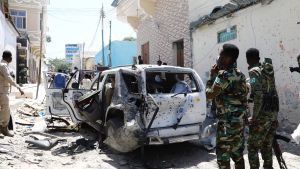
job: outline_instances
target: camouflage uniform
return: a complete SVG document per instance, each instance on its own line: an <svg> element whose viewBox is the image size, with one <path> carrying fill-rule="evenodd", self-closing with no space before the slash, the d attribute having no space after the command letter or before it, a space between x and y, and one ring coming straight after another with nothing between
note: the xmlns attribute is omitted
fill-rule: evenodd
<svg viewBox="0 0 300 169"><path fill-rule="evenodd" d="M243 134L245 126L245 116L247 104L247 92L246 79L244 75L241 71L236 68L231 68L225 71L219 71L219 72L214 82L212 80L208 80L206 92L207 98L208 100L215 99L218 109L217 117L218 121L217 128L217 134L216 151L218 164L220 169L225 169L230 168L230 158L234 161L237 169L244 168L244 161L243 157L244 145L244 134Z"/></svg>
<svg viewBox="0 0 300 169"><path fill-rule="evenodd" d="M263 165L265 169L273 169L272 164L272 149L273 141L277 126L277 118L279 106L278 97L276 89L275 82L273 67L271 64L264 64L265 65L258 64L253 67L249 69L250 82L251 86L251 96L250 96L254 103L252 119L254 119L254 123L249 126L248 152L248 156L251 169L257 169L260 167L259 160L258 152L260 149L262 157L264 161L264 165Z"/></svg>

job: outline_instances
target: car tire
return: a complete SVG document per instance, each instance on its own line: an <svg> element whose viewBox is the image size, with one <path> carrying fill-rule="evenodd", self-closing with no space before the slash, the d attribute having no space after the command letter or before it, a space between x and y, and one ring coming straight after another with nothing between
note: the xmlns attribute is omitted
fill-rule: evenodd
<svg viewBox="0 0 300 169"><path fill-rule="evenodd" d="M106 124L106 128L105 133L106 137L110 137L108 136L112 135L116 134L116 132L121 126L122 128L122 123L121 119L117 118L111 118L113 119L109 119Z"/></svg>

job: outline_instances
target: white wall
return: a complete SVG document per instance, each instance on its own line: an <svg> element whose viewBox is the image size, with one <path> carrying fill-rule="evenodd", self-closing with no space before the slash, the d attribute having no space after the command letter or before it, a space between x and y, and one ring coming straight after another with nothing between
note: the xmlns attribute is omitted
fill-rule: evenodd
<svg viewBox="0 0 300 169"><path fill-rule="evenodd" d="M7 26L5 38L5 50L9 50L12 54L12 61L9 65L10 71L13 71L16 76L16 70L17 72L16 66L17 68L16 61L16 45L17 47L16 39L17 37L15 33Z"/></svg>
<svg viewBox="0 0 300 169"><path fill-rule="evenodd" d="M222 6L230 2L230 0L189 0L189 12L190 18L189 18L191 22L195 21L200 17L211 13L213 9L217 6Z"/></svg>
<svg viewBox="0 0 300 169"><path fill-rule="evenodd" d="M16 73L16 47L17 45L16 40L17 36L15 32L8 24L3 14L0 11L0 60L2 60L2 54L4 50L9 50L12 54L12 61L9 65L10 71L13 71L15 75Z"/></svg>
<svg viewBox="0 0 300 169"><path fill-rule="evenodd" d="M240 56L238 62L238 66L248 77L247 63L246 65L245 53L248 48L255 47L259 49L261 53L261 58L268 57L272 58L276 74L276 82L280 97L281 109L281 118L290 122L298 124L300 121L300 74L295 73L291 74L289 70L289 66L297 66L296 58L300 53L300 24L296 24L300 21L300 0L289 0L288 4L285 0L275 0L269 5L263 6L260 4L245 9L234 14L232 18L224 18L220 19L211 25L206 25L199 28L193 33L193 57L194 67L202 78L206 79L207 72L210 70L210 66L214 63L223 44L217 44L217 32L225 29L230 26L237 25L237 39L227 42L235 44L240 48Z"/></svg>
<svg viewBox="0 0 300 169"><path fill-rule="evenodd" d="M2 12L0 12L0 57L3 55L1 54L4 50L5 44L5 26L6 22L4 16ZM0 59L1 61L1 57Z"/></svg>

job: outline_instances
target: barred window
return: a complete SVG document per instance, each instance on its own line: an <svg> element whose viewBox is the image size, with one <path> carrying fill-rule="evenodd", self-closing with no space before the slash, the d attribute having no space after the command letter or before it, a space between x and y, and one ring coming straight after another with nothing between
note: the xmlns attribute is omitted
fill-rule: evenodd
<svg viewBox="0 0 300 169"><path fill-rule="evenodd" d="M237 38L237 27L235 26L233 26L229 28L221 31L219 32L218 33L218 43L223 43Z"/></svg>

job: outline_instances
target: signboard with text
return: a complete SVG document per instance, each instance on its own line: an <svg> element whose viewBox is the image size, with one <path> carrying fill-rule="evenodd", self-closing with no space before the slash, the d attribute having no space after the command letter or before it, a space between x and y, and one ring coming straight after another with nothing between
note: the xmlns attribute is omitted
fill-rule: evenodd
<svg viewBox="0 0 300 169"><path fill-rule="evenodd" d="M83 45L79 44L66 44L65 47L65 55L66 61L69 61L67 62L73 63L77 61L78 60L80 60L81 52L81 46Z"/></svg>

